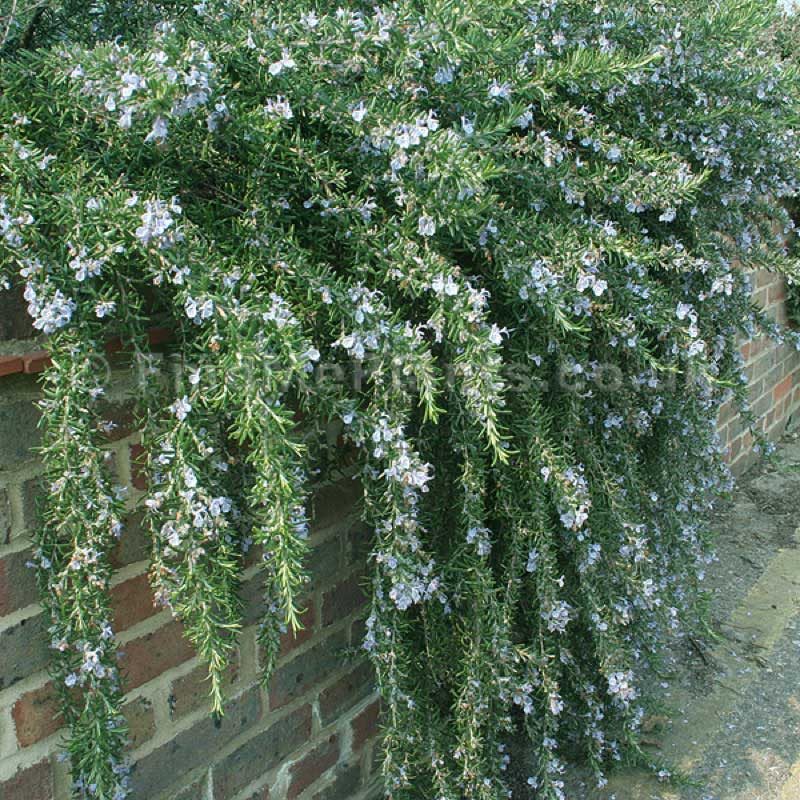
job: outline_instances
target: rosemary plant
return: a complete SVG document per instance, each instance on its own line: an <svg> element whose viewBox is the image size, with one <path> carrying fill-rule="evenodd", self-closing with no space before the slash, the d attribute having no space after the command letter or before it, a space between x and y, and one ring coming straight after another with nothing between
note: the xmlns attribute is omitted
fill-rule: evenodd
<svg viewBox="0 0 800 800"><path fill-rule="evenodd" d="M145 380L140 395L149 480L145 508L152 536L152 583L208 666L214 709L222 712L224 674L241 622L238 582L248 544L262 545L265 605L261 639L269 674L281 630L297 624L306 585L307 502L325 423L336 421L360 456L364 517L372 525L371 605L365 642L382 690L386 793L393 800L489 800L509 796L509 739L522 729L536 757L528 783L537 799L562 799L565 752L584 752L602 785L607 767L626 757L648 763L638 736L649 698L643 678L663 644L695 623L709 550L702 515L731 483L714 427L719 406L733 397L748 417L738 341L757 332L789 338L752 305L748 271L766 269L797 275L783 244L790 222L781 201L799 190L800 68L773 42L779 11L763 0L663 3L646 0L400 0L382 5L299 0L174 2L55 2L41 13L20 8L4 29L0 67L0 280L23 285L29 312L55 354L42 405L49 489L37 553L43 601L51 616L54 675L62 691L76 797L117 800L128 795L114 638L109 622L109 550L121 529L121 499L105 464L99 399L106 388L90 364L108 338L120 335L143 360L152 319L167 319L182 366L177 391Z"/></svg>

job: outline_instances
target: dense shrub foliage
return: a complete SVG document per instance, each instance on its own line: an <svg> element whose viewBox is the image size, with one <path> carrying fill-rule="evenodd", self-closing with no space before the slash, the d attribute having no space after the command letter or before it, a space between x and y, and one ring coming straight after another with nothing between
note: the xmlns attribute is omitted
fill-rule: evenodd
<svg viewBox="0 0 800 800"><path fill-rule="evenodd" d="M49 335L53 356L42 403L49 484L37 553L42 596L50 613L54 676L62 689L76 797L121 798L127 794L121 683L109 615L109 549L120 532L124 499L104 459L103 376L96 359L112 335L130 342L139 376L149 479L146 512L152 534L152 580L158 599L184 621L186 634L208 665L214 708L222 710L222 679L241 624L237 588L247 547L262 546L266 608L261 637L267 679L281 630L296 625L305 585L310 480L337 468L326 441L337 437L359 452L365 519L374 527L366 643L384 700L386 790L390 798L491 800L508 795L508 740L523 728L537 757L528 783L537 798L561 798L564 753L583 752L602 784L607 766L626 757L645 761L637 735L650 698L642 679L663 643L697 617L708 550L701 515L730 483L715 433L715 413L731 395L746 405L736 338L760 329L784 337L750 302L747 273L752 268L794 269L782 243L790 223L780 201L799 189L800 71L773 44L778 12L762 0L586 2L582 0L398 0L387 5L205 0L194 3L56 3L6 25L0 69L0 277L22 285L35 328ZM149 369L147 327L166 318L181 367L173 386Z"/></svg>
<svg viewBox="0 0 800 800"><path fill-rule="evenodd" d="M791 325L795 327L800 327L800 282L787 282L787 299L786 301L788 317ZM800 242L797 235L797 220L800 219L800 209L796 200L789 207L789 212L793 221L795 226L794 233L789 240L788 249L789 253L796 259L800 253Z"/></svg>
<svg viewBox="0 0 800 800"><path fill-rule="evenodd" d="M779 25L775 29L775 40L782 56L800 68L800 12L800 6L792 0L786 6L791 13L786 17L782 18ZM786 204L790 215L794 223L794 230L789 239L789 252L796 260L800 252L800 242L797 231L797 224L800 219L800 199L796 195L787 199ZM800 327L800 282L795 281L787 283L787 309L790 321L795 327Z"/></svg>

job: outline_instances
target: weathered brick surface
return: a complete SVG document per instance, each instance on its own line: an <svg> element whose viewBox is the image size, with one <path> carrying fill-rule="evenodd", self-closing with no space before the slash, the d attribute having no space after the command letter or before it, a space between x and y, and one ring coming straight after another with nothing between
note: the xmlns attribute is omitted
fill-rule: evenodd
<svg viewBox="0 0 800 800"><path fill-rule="evenodd" d="M374 689L374 678L372 666L366 661L362 660L357 664L344 676L320 693L319 704L321 721L324 727L333 722L368 696Z"/></svg>
<svg viewBox="0 0 800 800"><path fill-rule="evenodd" d="M48 681L45 685L25 693L13 704L11 712L15 727L17 740L20 747L28 747L44 739L58 731L63 722L60 711L58 698L53 683ZM155 733L155 719L152 702L146 698L140 697L130 701L122 707L129 728L130 748L136 748Z"/></svg>
<svg viewBox="0 0 800 800"><path fill-rule="evenodd" d="M348 765L347 763L340 765L332 782L320 790L313 794L312 800L342 800L353 797L356 793L361 782L361 771L358 765Z"/></svg>
<svg viewBox="0 0 800 800"><path fill-rule="evenodd" d="M26 566L30 562L32 555L32 549L27 549L21 551L13 552L0 559L0 616L7 615L36 601L38 597L38 591L34 571Z"/></svg>
<svg viewBox="0 0 800 800"><path fill-rule="evenodd" d="M790 345L777 345L766 337L762 336L742 344L741 350L745 363L751 409L759 419L759 427L773 441L779 440L791 418L800 416L800 357ZM732 407L719 420L721 441L726 449L726 456L734 474L740 474L757 460L758 454L754 452L752 436L743 426ZM786 321L784 279L767 272L759 272L754 275L755 298L773 319Z"/></svg>
<svg viewBox="0 0 800 800"><path fill-rule="evenodd" d="M348 553L350 563L364 563L369 555L373 545L373 541L372 532L367 525L360 521L350 527L347 534Z"/></svg>
<svg viewBox="0 0 800 800"><path fill-rule="evenodd" d="M145 453L143 447L139 444L132 444L129 448L129 454L132 484L134 488L141 491L147 489L147 484L145 470Z"/></svg>
<svg viewBox="0 0 800 800"><path fill-rule="evenodd" d="M51 766L48 760L44 760L29 767L19 770L8 780L0 781L0 800L52 800L53 794L53 780Z"/></svg>
<svg viewBox="0 0 800 800"><path fill-rule="evenodd" d="M177 719L188 714L201 707L208 707L209 694L208 670L206 665L201 663L188 673L177 678L172 682L169 698L169 710L172 718ZM237 652L232 658L225 676L225 690L230 689L239 678L239 660Z"/></svg>
<svg viewBox="0 0 800 800"><path fill-rule="evenodd" d="M350 643L351 647L361 652L365 638L367 633L366 620L364 616L360 615L353 620L350 625Z"/></svg>
<svg viewBox="0 0 800 800"><path fill-rule="evenodd" d="M42 614L23 619L0 632L0 690L10 686L22 679L44 669L48 662L49 655Z"/></svg>
<svg viewBox="0 0 800 800"><path fill-rule="evenodd" d="M250 784L261 785L247 800L304 799L322 791L321 797L360 798L361 768L351 754L348 712L369 697L372 690L371 670L365 662L347 661L351 627L357 626L363 600L350 521L334 530L332 514L315 531L316 546L311 562L312 582L302 618L304 630L282 635L279 666L268 690L270 711L264 714L252 649L246 666L237 652L226 680L229 693L242 691L218 725L208 714L206 668L199 663L187 672L184 663L195 654L182 637L180 625L162 614L155 625L152 595L146 573L147 537L142 529L140 512L135 512L110 557L115 568L127 567L126 578L112 587L115 630L124 633L142 623L146 632L121 643L121 667L128 691L136 691L123 708L129 727L131 751L136 755L133 777L134 800L238 800ZM52 739L52 753L58 749L61 718L54 688L44 672L49 652L40 614L0 629L0 641L9 640L9 647L0 647L0 674L6 686L36 674L40 683L19 692L6 710L20 752ZM13 584L0 583L2 610L7 613L34 601L33 572L23 566L30 556L29 547L0 555L1 569L15 577ZM256 623L263 611L262 580L256 575L243 587L246 623ZM39 481L26 475L20 482L26 529L35 526L34 503ZM345 492L330 491L341 512L344 498L353 497L354 488L349 481ZM323 729L315 734L311 706L315 700ZM175 727L165 740L159 719ZM0 763L6 777L16 757ZM288 770L276 786L278 771L288 763ZM19 776L18 782L31 782L34 772ZM23 568L28 584L17 580ZM124 455L129 444L122 442Z"/></svg>
<svg viewBox="0 0 800 800"><path fill-rule="evenodd" d="M24 363L22 358L18 356L14 356L0 355L0 377L17 374L24 371Z"/></svg>
<svg viewBox="0 0 800 800"><path fill-rule="evenodd" d="M182 635L180 624L171 622L155 631L126 643L121 648L122 656L120 660L122 672L126 677L126 688L133 689L151 680L167 670L191 658L194 654L192 648Z"/></svg>
<svg viewBox="0 0 800 800"><path fill-rule="evenodd" d="M267 690L260 684L254 631L264 611L262 578L256 574L242 588L245 630L241 651L235 654L224 683L232 699L222 720L209 716L206 666L190 660L196 655L181 634L181 626L154 604L147 576L150 542L138 503L146 486L132 405L123 393L131 378L123 376L99 408L100 416L116 424L107 436L112 469L117 476L131 476L130 507L125 529L108 556L114 570L125 570L112 586L113 628L122 635L120 666L128 695L123 706L130 736L129 750L134 758L132 800L306 800L321 792L320 799L363 800L361 762L350 749L352 713L372 696L371 672L364 662L353 662L346 653L364 598L357 581L369 540L354 524L362 491L358 481L347 479L319 488L312 501L312 550L308 566L312 577L302 617L303 630L282 635L277 672ZM25 611L37 598L34 572L25 566L31 555L30 535L39 527L38 498L46 491L35 447L39 444L36 376L3 374L0 364L0 555L0 726L9 726L0 738L6 756L0 759L0 800L53 800L53 758L63 747L63 722L55 689L47 673L49 653L46 616ZM256 546L243 559L250 576L261 556ZM65 766L57 769L60 797L64 794ZM48 355L41 352L28 367L43 367ZM30 768L32 751L42 762Z"/></svg>
<svg viewBox="0 0 800 800"><path fill-rule="evenodd" d="M37 425L40 415L38 408L29 399L24 398L3 402L0 394L0 469L9 469L17 467L23 462L33 457L33 449L41 443L41 432Z"/></svg>
<svg viewBox="0 0 800 800"><path fill-rule="evenodd" d="M248 797L247 800L271 800L271 795L269 787L265 786L257 790Z"/></svg>
<svg viewBox="0 0 800 800"><path fill-rule="evenodd" d="M147 575L141 574L119 584L112 588L111 595L113 610L113 626L116 631L122 631L155 614L159 609L155 608L153 602L153 595Z"/></svg>
<svg viewBox="0 0 800 800"><path fill-rule="evenodd" d="M27 747L55 733L62 723L56 691L53 683L49 682L43 686L25 693L12 705L12 717L14 721L17 739L20 747Z"/></svg>
<svg viewBox="0 0 800 800"><path fill-rule="evenodd" d="M258 688L253 687L229 703L224 716L219 721L205 715L191 727L178 733L168 742L137 761L132 772L132 784L135 792L134 798L153 800L173 786L179 785L182 777L211 763L218 752L227 742L255 726L260 719L262 710Z"/></svg>
<svg viewBox="0 0 800 800"><path fill-rule="evenodd" d="M303 610L300 616L300 621L303 627L297 631L288 630L281 636L280 655L285 656L314 637L317 615L313 597L306 597L299 602ZM259 623L265 615L266 607L263 579L259 574L242 584L240 592L243 604L243 614L245 626Z"/></svg>
<svg viewBox="0 0 800 800"><path fill-rule="evenodd" d="M315 631L316 613L314 605L309 600L304 610L300 617L300 621L303 626L300 630L294 631L290 629L281 636L280 650L279 653L280 657L288 656L291 652L312 639L315 635Z"/></svg>
<svg viewBox="0 0 800 800"><path fill-rule="evenodd" d="M352 747L354 752L360 751L366 743L377 735L380 705L378 701L373 701L362 711L354 718L351 724L352 728Z"/></svg>
<svg viewBox="0 0 800 800"><path fill-rule="evenodd" d="M0 290L0 342L11 340L16 340L32 338L38 333L33 327L31 317L27 312L25 302L22 296L23 286L19 284L8 290Z"/></svg>
<svg viewBox="0 0 800 800"><path fill-rule="evenodd" d="M306 743L311 736L311 707L305 704L290 714L274 722L265 730L254 736L213 767L213 787L215 800L228 800L261 775L280 765L288 755Z"/></svg>
<svg viewBox="0 0 800 800"><path fill-rule="evenodd" d="M345 479L319 489L315 494L312 504L312 516L315 528L321 529L340 524L345 515L356 510L359 501L363 494L363 490L359 481L351 479Z"/></svg>
<svg viewBox="0 0 800 800"><path fill-rule="evenodd" d="M111 423L110 429L106 433L106 438L110 441L119 441L131 435L135 430L135 402L131 400L123 401L107 400L98 404L97 414L100 419Z"/></svg>
<svg viewBox="0 0 800 800"><path fill-rule="evenodd" d="M323 626L329 626L351 615L363 607L366 601L363 585L364 579L362 575L354 575L334 587L324 594L322 617Z"/></svg>
<svg viewBox="0 0 800 800"><path fill-rule="evenodd" d="M39 500L41 495L45 490L44 481L39 477L25 480L22 485L23 519L23 524L27 531L32 531L38 527L39 519Z"/></svg>
<svg viewBox="0 0 800 800"><path fill-rule="evenodd" d="M155 735L155 715L152 701L144 697L138 697L126 703L122 710L128 725L129 741L129 749L135 749Z"/></svg>
<svg viewBox="0 0 800 800"><path fill-rule="evenodd" d="M177 791L169 800L202 800L205 796L205 791L207 784L207 779L205 775L200 778L194 780L188 785Z"/></svg>
<svg viewBox="0 0 800 800"><path fill-rule="evenodd" d="M148 536L144 528L141 510L129 514L125 521L125 526L115 546L110 555L110 563L116 568L129 565L149 558L150 544Z"/></svg>
<svg viewBox="0 0 800 800"><path fill-rule="evenodd" d="M289 800L294 800L307 788L319 779L323 774L338 762L340 751L338 737L334 734L318 745L310 752L292 765L290 772L291 781L289 786L288 795Z"/></svg>
<svg viewBox="0 0 800 800"><path fill-rule="evenodd" d="M8 544L11 538L12 522L11 508L9 495L7 489L0 487L0 543L4 544Z"/></svg>
<svg viewBox="0 0 800 800"><path fill-rule="evenodd" d="M307 693L311 689L342 666L342 652L347 645L347 639L344 632L338 631L313 647L295 656L285 664L277 669L270 682L270 707L276 709Z"/></svg>
<svg viewBox="0 0 800 800"><path fill-rule="evenodd" d="M335 537L324 541L313 548L309 561L309 571L318 586L336 579L341 573L340 555L341 545L339 537Z"/></svg>

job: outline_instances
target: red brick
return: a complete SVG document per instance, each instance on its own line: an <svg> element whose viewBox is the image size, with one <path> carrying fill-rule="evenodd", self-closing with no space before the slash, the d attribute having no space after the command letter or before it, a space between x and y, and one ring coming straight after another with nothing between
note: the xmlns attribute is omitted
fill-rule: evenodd
<svg viewBox="0 0 800 800"><path fill-rule="evenodd" d="M359 500L363 495L363 490L360 482L351 478L345 478L321 488L315 492L312 503L313 507L312 517L314 530L321 530L334 524L339 525L347 513L353 510Z"/></svg>
<svg viewBox="0 0 800 800"><path fill-rule="evenodd" d="M131 690L143 684L164 672L193 657L194 651L182 635L182 626L176 622L170 622L154 632L128 642L121 646L122 655L120 661L122 670L126 675L126 689Z"/></svg>
<svg viewBox="0 0 800 800"><path fill-rule="evenodd" d="M36 477L24 481L22 485L23 513L23 524L27 531L32 531L37 529L41 518L39 505L41 496L45 490L44 481L41 477Z"/></svg>
<svg viewBox="0 0 800 800"><path fill-rule="evenodd" d="M347 540L349 547L349 559L352 566L365 564L374 545L374 532L372 528L361 521L357 521L348 532L347 536Z"/></svg>
<svg viewBox="0 0 800 800"><path fill-rule="evenodd" d="M347 638L345 632L337 631L326 639L314 645L304 652L293 657L278 668L270 680L270 705L272 709L277 709L304 695L314 686L321 683L342 666L342 652L347 646Z"/></svg>
<svg viewBox="0 0 800 800"><path fill-rule="evenodd" d="M736 416L737 411L735 405L732 401L727 401L720 409L718 417L718 428L720 428Z"/></svg>
<svg viewBox="0 0 800 800"><path fill-rule="evenodd" d="M244 627L261 622L267 614L263 574L256 574L243 582L240 587L239 594L242 604L242 612ZM300 615L302 623L307 621L306 629L310 629L315 623L317 615L313 607L315 602L313 596L298 597L298 606L303 610ZM294 647L287 647L293 635L288 632L283 638L289 640L285 645L288 649L284 652L289 652ZM300 640L295 645L296 647L304 640L305 630L299 636Z"/></svg>
<svg viewBox="0 0 800 800"><path fill-rule="evenodd" d="M0 543L9 544L11 538L12 520L10 502L8 492L6 488L0 488Z"/></svg>
<svg viewBox="0 0 800 800"><path fill-rule="evenodd" d="M130 445L129 452L131 476L131 483L137 489L143 491L147 489L147 483L145 467L145 449L139 444Z"/></svg>
<svg viewBox="0 0 800 800"><path fill-rule="evenodd" d="M339 579L343 573L341 562L342 539L341 531L337 531L335 535L315 544L307 561L312 583L317 588L329 585Z"/></svg>
<svg viewBox="0 0 800 800"><path fill-rule="evenodd" d="M328 626L350 615L362 607L367 600L361 585L363 578L359 576L353 576L337 585L325 593L323 600L323 609L322 616L323 626Z"/></svg>
<svg viewBox="0 0 800 800"><path fill-rule="evenodd" d="M363 649L363 644L367 634L366 620L362 617L358 617L351 623L350 640L350 645L361 653Z"/></svg>
<svg viewBox="0 0 800 800"><path fill-rule="evenodd" d="M25 693L15 702L12 708L12 714L20 747L27 747L55 733L63 723L59 708L59 703L55 688L51 681L39 688Z"/></svg>
<svg viewBox="0 0 800 800"><path fill-rule="evenodd" d="M31 398L23 397L16 399L3 397L4 401L0 406L0 472L17 469L21 463L33 459L36 455L36 448L42 443L42 430L39 424L41 417L41 411Z"/></svg>
<svg viewBox="0 0 800 800"><path fill-rule="evenodd" d="M301 616L301 622L304 627L296 632L289 630L281 636L279 655L282 657L287 655L309 640L314 636L314 628L316 617L315 609L309 600Z"/></svg>
<svg viewBox="0 0 800 800"><path fill-rule="evenodd" d="M4 376L17 373L23 372L23 362L20 357L12 356L0 356L0 376Z"/></svg>
<svg viewBox="0 0 800 800"><path fill-rule="evenodd" d="M770 305L777 302L785 300L786 296L786 288L783 279L779 278L776 282L770 285L768 291L768 301Z"/></svg>
<svg viewBox="0 0 800 800"><path fill-rule="evenodd" d="M179 718L208 703L210 687L208 679L208 669L205 663L201 663L187 674L175 679L172 684L169 698L170 708L170 714L173 719ZM225 674L224 689L230 689L239 677L239 654L236 650L232 655L228 668Z"/></svg>
<svg viewBox="0 0 800 800"><path fill-rule="evenodd" d="M51 365L52 360L48 351L35 351L22 356L23 364L23 369L25 373L30 374L41 372Z"/></svg>
<svg viewBox="0 0 800 800"><path fill-rule="evenodd" d="M306 704L284 717L274 722L265 730L257 733L215 764L213 768L213 797L217 800L230 800L256 779L285 762L290 755L308 742L312 728L312 718L311 707Z"/></svg>
<svg viewBox="0 0 800 800"><path fill-rule="evenodd" d="M104 345L104 349L107 354L111 354L116 353L122 350L123 346L122 341L120 337L114 337L108 340Z"/></svg>
<svg viewBox="0 0 800 800"><path fill-rule="evenodd" d="M0 560L0 616L7 615L36 601L38 596L34 570L27 566L32 557L32 551L28 549L10 554Z"/></svg>
<svg viewBox="0 0 800 800"><path fill-rule="evenodd" d="M148 338L151 345L159 344L172 339L174 335L172 331L166 328L153 328L148 331Z"/></svg>
<svg viewBox="0 0 800 800"><path fill-rule="evenodd" d="M761 288L769 285L775 281L775 273L768 270L760 270L754 274L753 288Z"/></svg>
<svg viewBox="0 0 800 800"><path fill-rule="evenodd" d="M176 733L167 741L135 762L131 776L132 796L136 800L154 800L165 796L175 800L176 795L185 798L176 790L183 790L197 776L189 774L196 770L207 770L219 756L220 752L232 741L256 727L263 717L260 686L254 685L227 703L223 714L219 719L202 713L191 727ZM264 750L251 753L250 769L255 773L238 786L240 790L266 770ZM289 741L285 730L281 729L283 753L288 753L298 746L297 742ZM215 791L215 800L229 800L229 796ZM197 800L198 795L190 795L186 800ZM310 709L306 706L310 728Z"/></svg>
<svg viewBox="0 0 800 800"><path fill-rule="evenodd" d="M133 563L147 559L149 555L150 545L149 537L143 522L143 515L141 511L130 512L125 522L124 528L110 555L110 562L113 567L117 568L129 565Z"/></svg>
<svg viewBox="0 0 800 800"><path fill-rule="evenodd" d="M135 749L151 738L155 733L155 717L152 703L148 698L140 697L128 702L121 708L128 724L129 748Z"/></svg>
<svg viewBox="0 0 800 800"><path fill-rule="evenodd" d="M132 434L136 428L136 423L134 409L134 404L131 402L118 402L106 401L99 404L97 412L101 419L114 423L112 430L106 434L107 439L111 441L118 441Z"/></svg>
<svg viewBox="0 0 800 800"><path fill-rule="evenodd" d="M12 778L0 783L0 800L53 800L53 778L50 764L47 760L43 760L25 769L18 770Z"/></svg>
<svg viewBox="0 0 800 800"><path fill-rule="evenodd" d="M304 757L291 766L290 771L291 781L288 792L288 799L293 800L307 788L317 780L338 761L340 749L336 735L331 735L328 740L318 745Z"/></svg>
<svg viewBox="0 0 800 800"><path fill-rule="evenodd" d="M743 343L740 348L740 352L745 362L749 361L753 345L751 341Z"/></svg>
<svg viewBox="0 0 800 800"><path fill-rule="evenodd" d="M33 616L28 616L0 632L0 690L12 685L18 681L34 674L48 665L50 658L50 637L47 632L47 622L44 614L38 613Z"/></svg>
<svg viewBox="0 0 800 800"><path fill-rule="evenodd" d="M780 401L790 393L793 385L793 375L790 374L776 385L773 391L773 398L776 403Z"/></svg>
<svg viewBox="0 0 800 800"><path fill-rule="evenodd" d="M111 594L113 608L114 630L122 631L143 620L155 614L157 610L153 604L153 595L147 574L141 574L112 587Z"/></svg>
<svg viewBox="0 0 800 800"><path fill-rule="evenodd" d="M767 337L761 336L742 345L741 352L744 359L748 364L752 363L769 345L770 341Z"/></svg>
<svg viewBox="0 0 800 800"><path fill-rule="evenodd" d="M322 725L325 726L332 722L369 695L374 687L374 672L370 662L362 661L352 671L320 693L319 704Z"/></svg>
<svg viewBox="0 0 800 800"><path fill-rule="evenodd" d="M243 567L249 567L262 562L263 560L263 547L260 545L255 543L250 545L243 558Z"/></svg>
<svg viewBox="0 0 800 800"><path fill-rule="evenodd" d="M378 723L380 708L380 702L377 700L370 704L352 720L351 724L352 730L352 748L354 752L359 752L369 740L376 737L378 733Z"/></svg>

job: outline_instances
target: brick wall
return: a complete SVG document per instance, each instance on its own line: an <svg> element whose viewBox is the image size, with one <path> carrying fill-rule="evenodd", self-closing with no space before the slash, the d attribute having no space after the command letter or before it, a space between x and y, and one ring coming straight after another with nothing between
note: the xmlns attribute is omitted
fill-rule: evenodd
<svg viewBox="0 0 800 800"><path fill-rule="evenodd" d="M167 612L154 609L147 579L147 546L136 507L143 485L135 464L139 448L127 395L129 376L121 369L115 376L106 414L120 423L107 442L119 480L130 487L128 526L113 555L116 570L113 594L128 691L125 710L131 728L134 800L370 800L380 795L377 786L377 705L370 668L358 651L363 631L364 599L361 586L368 536L354 513L359 487L349 478L320 489L314 499L312 583L305 620L307 628L296 639L285 637L278 669L268 689L261 686L255 637L261 606L256 563L247 569L243 592L246 622L241 647L230 671L228 713L217 723L209 716L202 667L180 635L180 628ZM0 800L67 800L70 791L66 765L58 759L61 725L47 672L46 625L37 602L32 571L25 566L30 556L30 532L35 526L35 498L40 467L32 451L38 443L35 375L0 376ZM760 339L743 344L754 407L771 439L777 439L800 408L800 355ZM735 472L742 472L757 456L730 407L721 415L720 428ZM753 279L757 298L779 321L785 321L783 283L767 273ZM0 341L0 354L14 351L14 343ZM42 358L25 362L33 371L41 366ZM31 349L28 343L18 343L20 352Z"/></svg>
<svg viewBox="0 0 800 800"><path fill-rule="evenodd" d="M772 442L779 440L789 426L800 422L800 355L791 344L776 345L765 336L742 343L742 353L745 361L751 408L760 421L761 428ZM735 411L733 404L728 404L720 413L719 428L728 460L735 475L740 475L760 457L752 448L752 438ZM787 321L785 282L780 276L764 271L752 274L752 281L755 301L774 319L784 325Z"/></svg>
<svg viewBox="0 0 800 800"><path fill-rule="evenodd" d="M376 786L377 705L371 671L360 650L366 599L362 589L367 537L354 509L360 488L349 478L320 488L314 499L312 581L302 633L284 637L278 669L268 689L260 686L256 631L262 607L255 555L242 588L246 626L230 674L226 715L218 722L209 716L204 669L180 635L180 627L168 612L154 608L147 578L147 546L136 507L143 486L135 468L138 443L126 397L126 372L115 376L106 414L121 424L107 444L119 479L131 487L127 527L114 553L113 597L127 690L125 713L131 728L134 800L371 800L379 795ZM40 466L30 450L38 443L35 376L0 377L0 800L68 800L69 782L66 765L58 759L62 730L47 668L46 622L37 604L33 571L25 566L30 556L30 532L35 524L35 496Z"/></svg>

